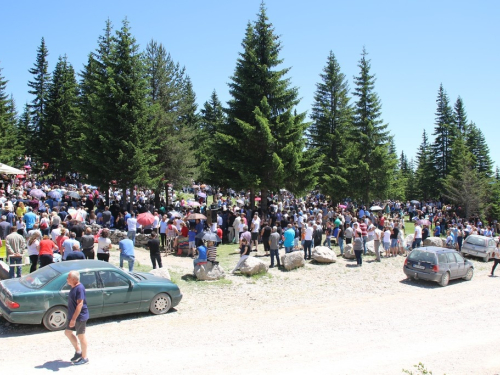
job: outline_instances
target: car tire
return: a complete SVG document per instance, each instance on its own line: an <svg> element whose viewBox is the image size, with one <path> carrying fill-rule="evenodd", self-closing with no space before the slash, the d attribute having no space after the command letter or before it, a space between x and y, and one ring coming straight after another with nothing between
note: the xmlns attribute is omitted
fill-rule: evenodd
<svg viewBox="0 0 500 375"><path fill-rule="evenodd" d="M169 295L165 293L160 293L155 296L151 301L150 306L150 310L152 314L158 315L167 313L170 309L172 305L171 299Z"/></svg>
<svg viewBox="0 0 500 375"><path fill-rule="evenodd" d="M50 331L58 331L64 329L66 326L68 311L65 306L55 306L48 310L44 316L42 321L44 326Z"/></svg>
<svg viewBox="0 0 500 375"><path fill-rule="evenodd" d="M450 276L449 272L447 272L443 274L439 282L439 286L440 285L443 287L447 286L449 282L450 278Z"/></svg>
<svg viewBox="0 0 500 375"><path fill-rule="evenodd" d="M470 267L467 272L465 276L464 275L464 280L469 281L473 278L473 276L474 272L472 267Z"/></svg>

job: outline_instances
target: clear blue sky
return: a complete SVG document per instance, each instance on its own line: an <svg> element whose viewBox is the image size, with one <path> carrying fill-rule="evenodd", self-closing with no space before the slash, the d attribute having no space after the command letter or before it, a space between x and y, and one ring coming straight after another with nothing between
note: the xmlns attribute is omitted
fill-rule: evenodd
<svg viewBox="0 0 500 375"><path fill-rule="evenodd" d="M496 146L495 130L498 126L497 106L500 102L500 77L498 70L500 55L498 46L500 6L499 1L427 0L367 0L345 1L311 0L307 1L285 0L268 0L266 4L269 17L281 39L284 66L291 67L290 76L302 99L298 111L310 111L316 84L330 50L334 52L353 89L352 76L359 74L357 65L363 46L367 49L377 81L375 88L382 102L382 116L395 138L397 149L413 157L421 140L422 130L433 132L437 92L442 82L452 105L460 94L464 101L469 118L481 128L487 139L495 165L500 164L500 147ZM4 77L9 80L7 91L12 93L20 111L26 102L31 100L27 85L40 41L44 36L49 52L49 70L53 70L58 56L66 54L77 71L81 70L89 52L94 50L108 17L118 29L124 17L129 20L132 33L142 48L152 39L163 43L174 59L185 67L192 80L200 108L215 88L223 104L229 99L227 83L234 70L247 22L255 20L261 0L170 1L131 0L113 1L3 1L0 28L0 65Z"/></svg>

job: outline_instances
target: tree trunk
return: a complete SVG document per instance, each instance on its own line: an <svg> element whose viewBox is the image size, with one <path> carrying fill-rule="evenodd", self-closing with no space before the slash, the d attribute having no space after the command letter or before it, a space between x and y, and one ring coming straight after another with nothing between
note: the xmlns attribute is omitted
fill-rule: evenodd
<svg viewBox="0 0 500 375"><path fill-rule="evenodd" d="M166 181L164 185L165 190L165 194L166 196L165 200L166 204L166 208L168 209L170 203L169 199L169 195L168 184Z"/></svg>
<svg viewBox="0 0 500 375"><path fill-rule="evenodd" d="M263 214L264 218L268 219L267 218L268 208L267 203L268 189L266 188L262 188L261 191L261 207Z"/></svg>

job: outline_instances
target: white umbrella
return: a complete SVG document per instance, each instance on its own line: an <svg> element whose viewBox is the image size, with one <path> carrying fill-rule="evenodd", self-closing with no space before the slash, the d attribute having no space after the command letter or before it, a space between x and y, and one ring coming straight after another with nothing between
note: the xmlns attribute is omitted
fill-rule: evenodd
<svg viewBox="0 0 500 375"><path fill-rule="evenodd" d="M378 211L383 210L383 208L379 206L372 206L371 208L370 206L370 211Z"/></svg>

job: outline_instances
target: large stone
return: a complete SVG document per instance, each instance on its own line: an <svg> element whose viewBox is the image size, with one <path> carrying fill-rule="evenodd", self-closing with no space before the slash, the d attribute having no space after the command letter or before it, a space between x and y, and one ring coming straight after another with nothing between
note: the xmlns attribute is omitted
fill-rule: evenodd
<svg viewBox="0 0 500 375"><path fill-rule="evenodd" d="M297 268L305 266L304 253L303 251L295 251L293 252L284 254L281 258L281 263L286 270L291 270Z"/></svg>
<svg viewBox="0 0 500 375"><path fill-rule="evenodd" d="M135 246L138 247L145 247L150 239L150 235L142 234L137 234L135 240Z"/></svg>
<svg viewBox="0 0 500 375"><path fill-rule="evenodd" d="M374 240L371 240L366 242L366 246L367 254L370 255L375 255L374 244ZM379 249L380 251L380 246Z"/></svg>
<svg viewBox="0 0 500 375"><path fill-rule="evenodd" d="M337 257L334 251L324 246L318 246L313 249L312 254L312 259L320 263L334 263L337 261Z"/></svg>
<svg viewBox="0 0 500 375"><path fill-rule="evenodd" d="M343 257L346 259L355 259L355 253L354 253L352 244L346 244L344 248L344 252Z"/></svg>
<svg viewBox="0 0 500 375"><path fill-rule="evenodd" d="M409 246L411 247L414 240L414 234L408 234L410 235L406 236L405 241L406 246L410 245Z"/></svg>
<svg viewBox="0 0 500 375"><path fill-rule="evenodd" d="M249 276L261 273L267 273L268 271L269 266L261 260L254 257L249 257L245 259L245 260L239 268L241 273L245 275L249 275Z"/></svg>
<svg viewBox="0 0 500 375"><path fill-rule="evenodd" d="M6 263L2 261L0 261L0 280L10 279L9 278L9 265Z"/></svg>
<svg viewBox="0 0 500 375"><path fill-rule="evenodd" d="M225 274L223 269L220 265L208 262L203 264L199 264L194 267L194 273L198 280L208 281L211 280L216 280L220 279L225 278Z"/></svg>
<svg viewBox="0 0 500 375"><path fill-rule="evenodd" d="M444 244L442 239L438 237L427 237L423 242L423 246L432 246L441 247L445 247L445 244Z"/></svg>
<svg viewBox="0 0 500 375"><path fill-rule="evenodd" d="M165 267L161 267L163 268L157 268L150 271L149 273L153 274L153 275L171 280L171 278L168 269Z"/></svg>
<svg viewBox="0 0 500 375"><path fill-rule="evenodd" d="M116 245L117 244L123 239L127 238L127 232L116 230L111 232L109 237L112 243Z"/></svg>

